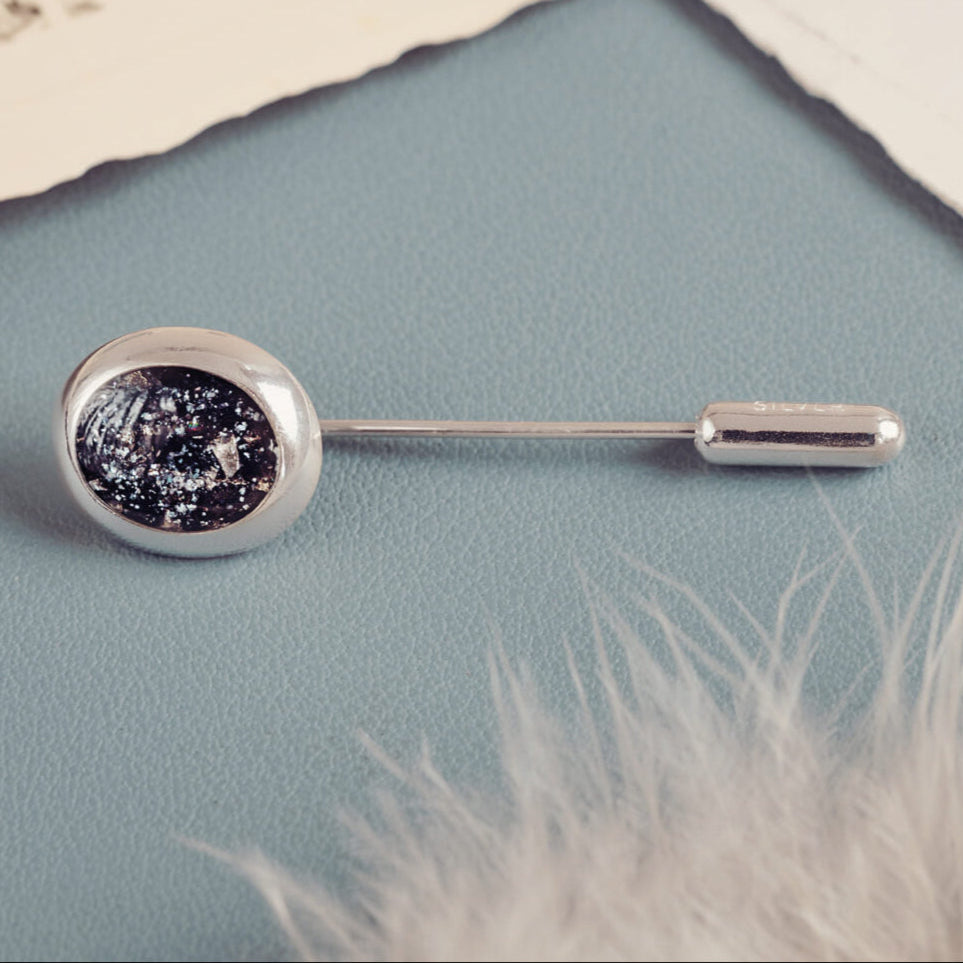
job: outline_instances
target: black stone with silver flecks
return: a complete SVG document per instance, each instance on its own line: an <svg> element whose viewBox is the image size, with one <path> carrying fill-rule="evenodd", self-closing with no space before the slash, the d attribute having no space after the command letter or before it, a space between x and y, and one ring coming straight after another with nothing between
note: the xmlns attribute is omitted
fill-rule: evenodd
<svg viewBox="0 0 963 963"><path fill-rule="evenodd" d="M111 509L136 522L159 529L180 532L211 531L237 521L253 511L270 490L276 478L278 457L275 435L264 414L246 393L230 382L200 370L173 366L140 368L113 379L100 388L83 408L76 435L76 457L89 487Z"/></svg>

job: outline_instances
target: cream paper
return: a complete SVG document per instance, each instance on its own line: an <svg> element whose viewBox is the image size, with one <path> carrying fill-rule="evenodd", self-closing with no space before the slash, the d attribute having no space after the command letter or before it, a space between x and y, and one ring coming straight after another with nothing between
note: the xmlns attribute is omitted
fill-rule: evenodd
<svg viewBox="0 0 963 963"><path fill-rule="evenodd" d="M785 68L808 92L835 103L855 124L872 134L903 169L956 210L963 212L963 2L959 0L708 0L712 6L729 17L752 42L781 61Z"/></svg>
<svg viewBox="0 0 963 963"><path fill-rule="evenodd" d="M212 124L312 87L353 78L419 45L439 43L480 33L534 0L172 0L9 0L0 3L0 199L33 193L79 175L99 162L163 151L181 143Z"/></svg>
<svg viewBox="0 0 963 963"><path fill-rule="evenodd" d="M353 78L421 44L443 42L483 31L534 0L271 0L23 0L0 2L0 199L36 192L78 175L101 161L162 151L183 142L209 125L311 87ZM806 90L835 103L856 123L878 139L898 164L949 204L963 213L963 70L959 65L958 39L963 35L963 0L709 0L757 45L776 56Z"/></svg>

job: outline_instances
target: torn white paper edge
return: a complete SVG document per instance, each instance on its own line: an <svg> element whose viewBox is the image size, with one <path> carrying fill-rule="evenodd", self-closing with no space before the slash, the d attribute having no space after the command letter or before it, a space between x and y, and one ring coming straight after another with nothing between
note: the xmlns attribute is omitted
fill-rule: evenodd
<svg viewBox="0 0 963 963"><path fill-rule="evenodd" d="M963 73L960 56L960 39L963 35L963 3L958 0L844 0L708 0L711 5L731 19L754 44L778 58L793 78L809 93L834 103L851 121L874 136L898 165L949 205L963 213Z"/></svg>
<svg viewBox="0 0 963 963"><path fill-rule="evenodd" d="M390 62L411 48L472 36L491 27L534 0L274 0L270 3L238 0L35 0L0 3L0 199L38 192L80 174L102 161L164 151L185 141L213 123L248 113L263 104L325 84L347 80Z"/></svg>

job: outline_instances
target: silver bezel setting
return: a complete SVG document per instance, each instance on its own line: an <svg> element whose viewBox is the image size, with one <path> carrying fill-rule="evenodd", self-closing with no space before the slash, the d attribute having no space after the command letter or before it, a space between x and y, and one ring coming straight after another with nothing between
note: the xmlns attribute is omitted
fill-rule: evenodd
<svg viewBox="0 0 963 963"><path fill-rule="evenodd" d="M203 557L231 554L248 550L278 535L302 513L317 486L322 460L321 432L312 402L290 371L268 352L233 334L195 327L162 327L143 330L117 338L93 352L75 369L64 387L55 428L55 445L61 472L74 501L99 525L139 549L167 555ZM162 365L198 369L229 381L247 394L266 416L276 438L278 459L275 483L254 511L235 522L210 532L170 532L144 525L115 512L90 489L78 464L75 441L79 418L91 396L107 381L136 369Z"/></svg>

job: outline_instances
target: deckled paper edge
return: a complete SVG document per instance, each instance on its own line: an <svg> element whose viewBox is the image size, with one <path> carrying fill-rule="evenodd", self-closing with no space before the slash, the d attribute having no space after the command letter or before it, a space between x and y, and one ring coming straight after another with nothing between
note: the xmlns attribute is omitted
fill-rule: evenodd
<svg viewBox="0 0 963 963"><path fill-rule="evenodd" d="M245 115L269 103L325 85L354 79L377 67L387 65L412 48L461 40L488 30L522 8L544 0L474 0L452 4L447 0L395 8L394 19L365 16L362 2L339 19L350 35L329 30L331 7L318 3L301 5L298 27L302 40L292 45L291 20L279 15L258 24L256 32L241 24L226 44L219 35L193 36L175 58L158 56L137 64L136 70L85 75L80 85L54 87L39 96L19 96L15 57L0 58L0 84L13 93L0 101L0 200L34 194L81 175L102 162L159 153L180 145L216 123ZM169 78L175 68L177 90L192 87L196 94L187 104L171 93ZM217 83L211 84L211 52L219 56ZM317 44L308 51L303 38L314 28ZM250 68L271 61L268 71ZM138 86L132 98L127 80Z"/></svg>
<svg viewBox="0 0 963 963"><path fill-rule="evenodd" d="M708 4L727 17L756 46L778 59L793 79L809 93L835 104L856 125L872 135L902 169L956 211L963 213L963 131L959 122L938 112L931 104L903 87L892 77L866 71L852 52L834 45L831 39L803 21L790 19L779 7L765 0L707 0Z"/></svg>

